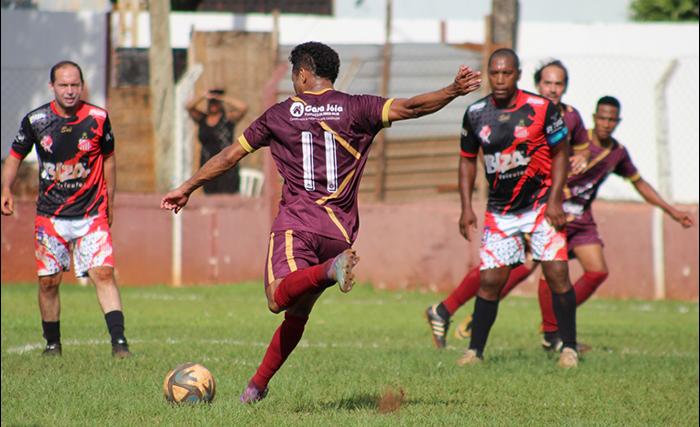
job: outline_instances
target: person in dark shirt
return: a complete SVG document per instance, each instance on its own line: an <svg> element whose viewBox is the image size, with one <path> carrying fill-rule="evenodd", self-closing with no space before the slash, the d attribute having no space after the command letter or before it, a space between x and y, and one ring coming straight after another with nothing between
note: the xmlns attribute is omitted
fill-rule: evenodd
<svg viewBox="0 0 700 427"><path fill-rule="evenodd" d="M208 160L233 143L235 125L244 117L248 110L248 105L243 101L233 97L225 97L223 89L210 89L208 93L194 100L187 105L187 110L190 116L198 124L198 138L201 144L200 161L200 166L204 165ZM206 194L227 193L237 193L239 189L239 173L237 165L216 179L204 184L203 189ZM206 111L199 110L198 106L203 100L207 100Z"/></svg>
<svg viewBox="0 0 700 427"><path fill-rule="evenodd" d="M337 282L342 292L350 292L354 282L353 268L359 260L352 247L359 229L357 197L361 178L374 137L381 130L396 121L415 118L436 112L459 96L474 92L480 85L480 74L466 67L460 67L453 82L442 89L405 99L390 99L369 95L352 95L335 90L333 85L337 77L340 63L337 53L331 48L319 42L309 42L297 46L291 51L292 79L296 95L272 106L250 125L232 146L227 148L208 162L186 182L166 195L161 202L162 208L177 212L187 204L190 194L199 186L235 166L243 157L262 147L269 147L278 169L284 181L278 215L272 225L265 271L265 291L269 309L274 313L286 311L284 320L274 335L261 364L240 398L241 402L253 403L266 397L268 383L300 341L313 306L322 293Z"/></svg>
<svg viewBox="0 0 700 427"><path fill-rule="evenodd" d="M59 287L63 271L69 271L71 250L77 277L88 277L93 281L111 338L113 356L120 358L131 356L124 333L124 319L119 291L115 279L110 226L112 222L116 181L116 166L114 152L114 140L107 111L81 100L83 77L80 67L72 61L61 61L50 69L50 82L55 96L54 100L28 113L23 119L2 172L2 215L13 215L14 201L11 189L21 162L32 149L36 150L39 163L39 192L35 225L35 254L39 279L39 305L44 336L47 342L43 355L61 355Z"/></svg>

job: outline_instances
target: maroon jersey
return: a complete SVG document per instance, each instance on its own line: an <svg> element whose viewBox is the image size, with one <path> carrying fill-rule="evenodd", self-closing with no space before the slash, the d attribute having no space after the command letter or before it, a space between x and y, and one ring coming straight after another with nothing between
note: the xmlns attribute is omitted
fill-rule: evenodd
<svg viewBox="0 0 700 427"><path fill-rule="evenodd" d="M579 217L589 210L598 190L608 176L612 173L616 174L633 182L641 178L625 147L613 138L610 146L606 148L593 143L589 147L591 155L587 168L583 173L570 176L564 189L565 197L564 208L567 213Z"/></svg>
<svg viewBox="0 0 700 427"><path fill-rule="evenodd" d="M272 231L292 230L303 230L352 243L356 237L359 225L357 198L360 179L368 157L368 152L374 137L382 128L390 125L388 117L392 100L370 95L351 95L330 89L319 92L309 92L290 98L271 107L249 126L237 140L247 152L251 152L263 146L269 146L279 172L284 179L279 213L272 226Z"/></svg>
<svg viewBox="0 0 700 427"><path fill-rule="evenodd" d="M589 141L589 136L579 112L572 106L560 103L560 110L570 138L570 142L571 146L583 145Z"/></svg>
<svg viewBox="0 0 700 427"><path fill-rule="evenodd" d="M485 169L489 186L487 210L501 214L514 213L535 209L546 200L551 184L551 160L550 147L565 141L567 130L558 108L545 98L519 89L514 108L502 109L497 106L490 95L470 105L464 115L461 142L461 156L473 158L477 156L479 148L483 148Z"/></svg>
<svg viewBox="0 0 700 427"><path fill-rule="evenodd" d="M37 214L65 218L89 217L100 214L106 216L107 200L107 193L103 170L104 159L112 155L114 150L114 141L107 113L104 109L83 102L73 117L65 118L58 114L55 107L55 100L30 112L24 117L9 154L21 160L35 147L39 161L39 193L37 203Z"/></svg>

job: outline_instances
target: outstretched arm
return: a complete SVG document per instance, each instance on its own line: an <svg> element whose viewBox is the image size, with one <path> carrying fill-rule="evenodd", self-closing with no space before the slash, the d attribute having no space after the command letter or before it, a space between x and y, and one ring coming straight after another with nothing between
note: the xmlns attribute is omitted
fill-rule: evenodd
<svg viewBox="0 0 700 427"><path fill-rule="evenodd" d="M190 101L186 106L186 108L190 116L194 121L198 122L205 117L205 113L199 110L197 107L200 102L208 98L205 94Z"/></svg>
<svg viewBox="0 0 700 427"><path fill-rule="evenodd" d="M685 228L691 227L694 223L692 216L689 212L681 211L668 204L648 182L641 178L633 182L633 184L638 193L643 197L646 202L651 204L660 208L672 218L679 223Z"/></svg>
<svg viewBox="0 0 700 427"><path fill-rule="evenodd" d="M5 161L2 171L2 182L1 209L2 215L12 215L14 211L14 198L11 189L22 161L22 160L12 155L8 155Z"/></svg>
<svg viewBox="0 0 700 427"><path fill-rule="evenodd" d="M161 202L161 208L171 210L177 213L187 204L190 194L195 190L205 183L217 177L237 165L240 160L249 153L238 143L234 143L221 151L204 164L196 173L181 185L164 196Z"/></svg>
<svg viewBox="0 0 700 427"><path fill-rule="evenodd" d="M453 82L446 87L439 90L422 94L409 98L402 98L394 100L389 111L389 120L392 122L396 121L416 118L436 112L453 100L459 96L465 95L479 89L481 82L481 73L477 71L473 71L470 67L461 66Z"/></svg>
<svg viewBox="0 0 700 427"><path fill-rule="evenodd" d="M476 157L460 157L459 168L459 188L462 210L459 222L460 234L469 241L471 241L473 233L475 233L477 228L477 219L472 207L472 198L477 170L476 161Z"/></svg>

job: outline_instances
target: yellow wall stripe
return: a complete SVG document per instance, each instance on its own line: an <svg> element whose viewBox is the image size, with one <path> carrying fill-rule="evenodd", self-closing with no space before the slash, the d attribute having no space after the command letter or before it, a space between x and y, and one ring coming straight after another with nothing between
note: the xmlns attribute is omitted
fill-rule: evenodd
<svg viewBox="0 0 700 427"><path fill-rule="evenodd" d="M317 200L316 203L320 205L324 204L328 200L336 198L341 194L354 175L356 171L354 168L343 180L337 190L331 194L322 198Z"/></svg>
<svg viewBox="0 0 700 427"><path fill-rule="evenodd" d="M294 258L293 251L293 230L286 230L285 235L285 250L287 261L291 272L297 271L297 266Z"/></svg>
<svg viewBox="0 0 700 427"><path fill-rule="evenodd" d="M351 243L348 235L347 232L342 225L330 207L326 206L324 206L329 216L332 221L338 228L341 232L345 239L347 243Z"/></svg>
<svg viewBox="0 0 700 427"><path fill-rule="evenodd" d="M361 158L361 154L336 132L328 126L328 124L321 120L320 124L323 129L333 134L334 138L351 154L357 159Z"/></svg>
<svg viewBox="0 0 700 427"><path fill-rule="evenodd" d="M243 148L243 149L249 153L253 153L255 150L249 143L243 134L241 134L238 139L238 141Z"/></svg>
<svg viewBox="0 0 700 427"><path fill-rule="evenodd" d="M292 100L297 102L301 102L302 104L307 105L307 103L302 99L298 97L291 97Z"/></svg>
<svg viewBox="0 0 700 427"><path fill-rule="evenodd" d="M274 282L275 279L273 271L272 259L274 247L274 231L270 236L269 249L267 266L268 268L268 285L273 282Z"/></svg>
<svg viewBox="0 0 700 427"><path fill-rule="evenodd" d="M391 106L395 99L393 98L389 98L385 103L382 110L382 119L383 125L386 129L386 127L390 127L392 123L390 122L389 118L389 114Z"/></svg>

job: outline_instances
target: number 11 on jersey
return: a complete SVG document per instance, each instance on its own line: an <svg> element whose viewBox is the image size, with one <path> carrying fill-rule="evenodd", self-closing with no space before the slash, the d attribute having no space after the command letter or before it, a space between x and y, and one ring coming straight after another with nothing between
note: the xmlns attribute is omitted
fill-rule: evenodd
<svg viewBox="0 0 700 427"><path fill-rule="evenodd" d="M313 150L313 133L304 130L301 134L303 161L304 186L307 191L315 191L315 180ZM331 132L324 131L326 169L326 177L327 183L326 188L329 193L334 193L337 189L337 167L336 142Z"/></svg>

